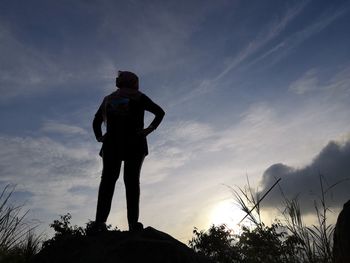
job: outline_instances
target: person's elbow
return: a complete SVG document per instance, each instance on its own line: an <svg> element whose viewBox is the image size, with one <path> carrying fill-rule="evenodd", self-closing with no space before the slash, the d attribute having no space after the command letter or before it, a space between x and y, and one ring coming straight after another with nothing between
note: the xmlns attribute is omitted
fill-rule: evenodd
<svg viewBox="0 0 350 263"><path fill-rule="evenodd" d="M160 111L160 117L163 118L165 116L165 112L162 108Z"/></svg>
<svg viewBox="0 0 350 263"><path fill-rule="evenodd" d="M97 116L95 116L93 120L92 125L95 135L96 135L97 132L99 134L101 130L101 126L103 121L103 119Z"/></svg>
<svg viewBox="0 0 350 263"><path fill-rule="evenodd" d="M100 119L95 116L92 122L93 129L95 129L101 125L100 121L98 120Z"/></svg>
<svg viewBox="0 0 350 263"><path fill-rule="evenodd" d="M165 115L165 111L164 110L160 108L158 114L157 112L157 117L159 120L160 123L163 119Z"/></svg>

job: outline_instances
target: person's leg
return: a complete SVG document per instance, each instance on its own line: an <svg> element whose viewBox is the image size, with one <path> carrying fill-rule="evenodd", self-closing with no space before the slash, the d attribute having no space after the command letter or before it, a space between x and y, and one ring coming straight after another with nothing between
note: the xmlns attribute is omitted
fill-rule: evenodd
<svg viewBox="0 0 350 263"><path fill-rule="evenodd" d="M106 223L107 219L110 212L112 200L114 192L116 182L119 176L121 164L122 160L117 158L112 154L104 153L103 162L103 167L101 180L99 188L96 215L96 223Z"/></svg>
<svg viewBox="0 0 350 263"><path fill-rule="evenodd" d="M144 157L145 156L141 156L143 157L125 160L124 165L124 180L126 191L127 211L127 215L130 231L134 227L136 227L139 217L139 210L140 188L140 173Z"/></svg>

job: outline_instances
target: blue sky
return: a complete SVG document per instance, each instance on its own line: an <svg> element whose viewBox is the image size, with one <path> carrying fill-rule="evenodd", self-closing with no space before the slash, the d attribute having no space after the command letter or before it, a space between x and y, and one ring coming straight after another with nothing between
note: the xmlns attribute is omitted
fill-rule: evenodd
<svg viewBox="0 0 350 263"><path fill-rule="evenodd" d="M102 167L98 153L100 145L94 139L91 124L94 115L104 96L114 91L114 81L116 70L131 70L140 76L140 89L166 110L166 117L157 131L149 136L150 154L145 161L142 173L141 220L182 240L189 239L194 225L201 229L229 218L235 223L242 214L234 207L228 212L232 200L231 193L225 185L244 187L247 174L254 186L264 189L271 181L272 176L287 177L280 183L292 197L300 191L309 192L307 185L313 185L319 168L319 160L332 160L332 165L325 167L327 180L331 183L346 177L350 164L338 161L348 156L350 133L350 33L350 3L346 1L85 1L4 1L0 2L0 119L0 185L16 184L18 193L14 196L17 202L25 202L33 218L41 220L44 228L61 214L72 213L74 223L82 224L94 218L98 184ZM125 196L121 179L117 187L109 223L126 229ZM349 185L345 183L339 187L331 205L337 210L348 198L347 191ZM267 211L278 202L278 195L265 203ZM280 163L292 170L267 169ZM146 115L147 123L152 119L152 115ZM300 198L310 199L306 194Z"/></svg>

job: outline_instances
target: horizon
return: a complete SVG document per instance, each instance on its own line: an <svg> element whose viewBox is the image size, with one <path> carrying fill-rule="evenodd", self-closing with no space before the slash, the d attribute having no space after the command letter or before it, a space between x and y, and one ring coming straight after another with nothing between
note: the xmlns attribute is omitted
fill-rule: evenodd
<svg viewBox="0 0 350 263"><path fill-rule="evenodd" d="M225 223L234 229L244 215L234 204L229 187L244 187L248 178L253 188L263 193L280 177L280 187L290 198L299 195L307 221L312 223L313 201L319 192L318 175L322 174L327 186L342 182L329 193L329 205L335 213L330 217L333 221L344 203L349 200L350 138L350 37L348 26L350 22L350 3L346 1L241 1L152 1L152 5L141 1L117 1L105 0L97 2L82 1L37 1L30 3L23 1L1 1L0 6L0 118L2 123L0 131L0 186L2 190L6 184L17 185L12 197L15 203L25 203L31 218L41 220L40 232L50 233L49 224L60 215L72 213L72 224L82 225L95 216L98 189L103 161L98 155L101 145L95 140L92 128L93 117L104 97L116 90L115 77L118 70L127 70L137 73L140 81L140 90L165 110L165 118L157 130L148 137L149 153L144 162L141 174L140 219L144 224L168 233L184 242L191 238L193 228L206 229L212 224ZM123 230L127 229L125 191L121 173L116 187L108 223ZM274 189L262 203L265 221L270 222L282 200L279 190ZM153 116L147 112L145 120L146 128Z"/></svg>

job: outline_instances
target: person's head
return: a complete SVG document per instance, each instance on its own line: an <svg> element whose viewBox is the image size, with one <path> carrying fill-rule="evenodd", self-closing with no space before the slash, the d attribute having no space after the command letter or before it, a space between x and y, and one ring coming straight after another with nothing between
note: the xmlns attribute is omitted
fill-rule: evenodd
<svg viewBox="0 0 350 263"><path fill-rule="evenodd" d="M116 79L116 86L121 89L125 88L138 90L139 86L139 81L138 77L135 73L127 71L118 71L118 75Z"/></svg>

